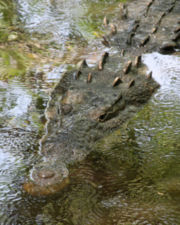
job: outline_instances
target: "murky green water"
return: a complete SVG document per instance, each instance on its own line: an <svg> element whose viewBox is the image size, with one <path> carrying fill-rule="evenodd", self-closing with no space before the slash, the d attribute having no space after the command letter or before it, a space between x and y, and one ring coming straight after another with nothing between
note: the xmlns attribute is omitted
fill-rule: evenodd
<svg viewBox="0 0 180 225"><path fill-rule="evenodd" d="M161 225L159 224L180 225L180 106L180 56L163 56L157 53L148 54L143 57L144 62L153 73L154 78L161 84L161 88L157 91L148 104L133 118L120 129L95 145L94 150L84 161L70 168L71 174L71 182L69 186L57 195L46 198L37 198L27 195L22 189L22 185L29 170L38 158L38 140L41 135L44 121L43 114L47 102L49 89L60 76L67 66L46 63L33 70L36 72L26 73L30 61L21 53L9 53L3 46L0 52L1 71L0 91L0 225L33 225L37 224L54 225L108 225L115 224L119 225L146 224ZM11 1L0 1L1 17L0 15L1 30L5 34L1 42L1 47L5 43L9 47L11 43L8 39L9 35L16 35L17 31L10 29L18 24L21 28L27 32L28 37L36 42L47 45L47 48L52 48L56 55L63 51L62 58L73 54L82 56L86 54L88 46L96 46L91 49L91 53L97 52L101 49L97 37L103 34L102 20L106 12L112 15L117 13L116 8L118 1L65 1L47 0L25 1L17 0L14 5ZM80 44L80 48L76 47L76 43Z"/></svg>

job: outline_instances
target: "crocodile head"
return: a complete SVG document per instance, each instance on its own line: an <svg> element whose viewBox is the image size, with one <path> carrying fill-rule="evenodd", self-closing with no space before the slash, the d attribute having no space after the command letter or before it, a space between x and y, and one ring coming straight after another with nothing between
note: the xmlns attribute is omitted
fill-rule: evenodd
<svg viewBox="0 0 180 225"><path fill-rule="evenodd" d="M68 166L73 163L84 159L87 155L94 147L94 143L118 127L134 114L139 109L141 105L147 101L159 85L149 76L144 73L144 65L132 66L128 69L130 63L128 62L124 69L114 72L110 69L114 64L116 60L118 65L117 56L111 56L106 63L107 68L103 70L86 68L80 68L80 70L65 73L62 79L53 90L46 112L47 121L46 130L46 134L41 141L41 155L44 157L45 161L34 167L31 173L30 180L24 184L24 189L33 195L44 195L51 194L60 190L66 186L69 182L69 177ZM89 82L89 75L91 78Z"/></svg>
<svg viewBox="0 0 180 225"><path fill-rule="evenodd" d="M179 30L171 26L171 24L177 24L178 13L180 8L179 1L173 0L156 1L150 0L151 4L147 5L145 0L135 1L129 2L129 11L132 15L120 22L121 27L126 28L118 32L113 25L113 29L117 32L112 32L104 37L104 41L118 49L117 53L109 57L107 53L102 54L102 58L98 63L98 68L94 69L88 68L84 60L78 70L65 73L52 92L45 114L47 119L46 129L46 133L40 142L41 146L40 152L45 161L34 167L31 173L30 180L24 184L24 189L29 193L33 195L45 195L54 193L65 187L69 182L69 173L68 168L72 163L84 159L90 151L94 149L94 143L117 128L139 110L142 105L148 101L152 94L159 86L152 78L152 73L146 74L146 69L141 60L141 55L145 52L157 50L157 46L162 46L160 51L165 51L174 50L179 45ZM170 36L166 34L171 28L178 32L172 39L173 43L169 42ZM134 12L136 8L141 9L145 7L138 15L142 14L137 21ZM171 43L162 45L162 40ZM109 41L112 35L116 35L115 36ZM174 23L168 23L168 21L174 21Z"/></svg>

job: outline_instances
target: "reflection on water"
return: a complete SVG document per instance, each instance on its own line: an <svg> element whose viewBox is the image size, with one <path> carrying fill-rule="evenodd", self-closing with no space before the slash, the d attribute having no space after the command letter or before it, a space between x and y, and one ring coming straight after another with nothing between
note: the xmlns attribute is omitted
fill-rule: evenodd
<svg viewBox="0 0 180 225"><path fill-rule="evenodd" d="M37 142L36 144L37 135L27 131L12 129L5 128L1 128L0 131L0 208L1 206L0 215L0 224L16 224L17 216L16 212L21 206L23 200L21 190L21 184L23 181L23 177L26 173L26 171L29 166L36 159L33 159L32 151L36 148Z"/></svg>
<svg viewBox="0 0 180 225"><path fill-rule="evenodd" d="M17 0L18 4L17 9L20 15L21 20L24 24L28 31L45 35L44 39L49 33L48 40L49 41L61 44L65 43L66 41L70 41L75 40L75 45L84 43L86 44L87 39L91 39L98 36L101 36L103 32L103 26L102 22L105 14L108 10L108 15L114 14L115 8L121 0L115 0L109 1L105 0L101 1L73 0L44 0L40 1L34 0L25 0L27 1Z"/></svg>
<svg viewBox="0 0 180 225"><path fill-rule="evenodd" d="M83 58L88 58L88 64L96 64L101 54L106 50L104 45L100 44L102 40L102 35L107 31L103 24L103 19L106 13L110 20L115 14L119 16L119 8L118 4L123 0L105 0L99 1L75 0L37 0L33 1L29 0L24 1L20 0L16 0L17 4L16 8L19 18L21 29L24 29L31 36L31 40L38 43L38 45L43 46L49 53L49 59L56 64L75 64Z"/></svg>
<svg viewBox="0 0 180 225"><path fill-rule="evenodd" d="M21 78L13 79L13 81L0 81L0 205L1 209L0 214L0 224L16 224L18 214L15 213L21 206L23 200L21 190L22 183L26 173L27 169L35 161L36 155L34 151L37 150L39 134L42 129L42 123L41 118L46 105L47 97L38 85L34 85L29 76L28 80Z"/></svg>
<svg viewBox="0 0 180 225"><path fill-rule="evenodd" d="M10 117L16 117L21 116L25 113L27 112L28 106L30 106L32 100L30 96L26 93L26 90L23 90L23 87L16 86L14 82L10 84L4 83L6 82L1 82L1 87L3 87L7 90L4 90L4 93L1 93L1 100L2 110L1 114L4 120L5 118L5 116Z"/></svg>
<svg viewBox="0 0 180 225"><path fill-rule="evenodd" d="M180 83L179 70L180 72L180 62L179 57L166 55L161 55L157 53L152 53L154 54L148 54L144 56L144 61L145 63L148 67L150 71L153 71L153 77L161 86L161 92L163 92L167 91L169 96L169 93L173 93L179 97L180 95L179 89ZM164 92L163 96L163 98L165 94ZM171 97L170 97L171 99L173 98Z"/></svg>
<svg viewBox="0 0 180 225"><path fill-rule="evenodd" d="M0 99L0 126L2 127L6 126L7 128L7 124L9 124L8 126L15 128L21 128L26 130L30 130L34 127L35 128L39 128L40 122L38 117L40 117L39 113L42 114L44 109L46 105L47 97L47 95L45 99L45 94L43 94L39 87L33 88L32 84L26 84L22 83L19 79L15 79L12 81L8 82L0 81L0 94L1 92ZM38 101L38 105L39 109L36 108L37 103ZM27 89L31 87L31 91ZM39 121L39 126L38 124Z"/></svg>
<svg viewBox="0 0 180 225"><path fill-rule="evenodd" d="M48 32L54 35L54 40L57 41L61 42L69 36L72 29L70 26L74 26L74 20L76 20L76 17L80 17L82 13L81 6L78 2L79 1L58 1L54 0L32 1L24 1L18 0L19 5L18 10L20 12L21 16L22 19L25 24L25 27L30 31L46 34Z"/></svg>

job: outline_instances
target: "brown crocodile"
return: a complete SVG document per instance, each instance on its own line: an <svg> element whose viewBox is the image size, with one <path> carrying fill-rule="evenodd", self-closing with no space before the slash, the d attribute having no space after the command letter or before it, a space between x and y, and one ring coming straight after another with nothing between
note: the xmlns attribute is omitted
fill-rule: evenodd
<svg viewBox="0 0 180 225"><path fill-rule="evenodd" d="M40 151L43 161L32 168L30 179L23 186L26 191L33 195L45 195L54 193L64 188L70 182L68 166L83 159L94 149L94 143L122 125L126 121L130 118L147 102L154 92L160 86L152 79L152 73L147 73L147 70L141 58L144 53L156 51L167 54L175 52L180 48L180 18L178 17L180 12L180 0L134 0L126 4L120 4L120 20L116 21L116 25L108 23L107 17L103 21L108 33L103 38L102 43L106 46L116 48L116 53L111 55L107 52L103 53L97 67L93 69L88 67L86 60L82 61L78 69L65 73L52 92L50 98L45 114L47 119L46 128L46 133L40 141Z"/></svg>

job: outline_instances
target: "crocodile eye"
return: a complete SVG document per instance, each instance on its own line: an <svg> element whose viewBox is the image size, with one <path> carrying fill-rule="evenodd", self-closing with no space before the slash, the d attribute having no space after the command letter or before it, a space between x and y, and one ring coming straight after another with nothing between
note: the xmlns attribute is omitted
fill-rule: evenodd
<svg viewBox="0 0 180 225"><path fill-rule="evenodd" d="M106 113L103 114L99 116L99 121L102 122L106 119Z"/></svg>
<svg viewBox="0 0 180 225"><path fill-rule="evenodd" d="M106 113L104 112L104 108L96 108L92 110L90 110L88 117L90 117L90 119L98 121L103 122L106 116Z"/></svg>

